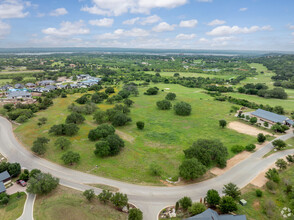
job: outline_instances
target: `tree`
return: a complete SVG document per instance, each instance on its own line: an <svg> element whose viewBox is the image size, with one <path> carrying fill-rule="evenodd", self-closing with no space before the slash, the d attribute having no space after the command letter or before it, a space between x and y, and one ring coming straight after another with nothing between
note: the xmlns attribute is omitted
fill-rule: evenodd
<svg viewBox="0 0 294 220"><path fill-rule="evenodd" d="M94 103L100 103L104 100L103 99L98 93L94 93L91 98L91 101Z"/></svg>
<svg viewBox="0 0 294 220"><path fill-rule="evenodd" d="M59 179L57 178L52 177L52 175L48 173L47 174L43 173L37 173L29 179L28 183L27 192L34 194L47 194L49 193L58 186L59 182Z"/></svg>
<svg viewBox="0 0 294 220"><path fill-rule="evenodd" d="M192 206L192 201L190 197L186 197L186 196L182 198L179 200L179 202L180 206L185 210L186 210L190 207Z"/></svg>
<svg viewBox="0 0 294 220"><path fill-rule="evenodd" d="M21 167L19 163L8 163L7 169L8 173L12 176L10 177L17 177L21 172Z"/></svg>
<svg viewBox="0 0 294 220"><path fill-rule="evenodd" d="M67 124L73 123L74 124L82 124L85 120L84 116L81 114L74 112L72 113L71 114L67 116L66 121Z"/></svg>
<svg viewBox="0 0 294 220"><path fill-rule="evenodd" d="M154 88L150 88L143 94L148 95L157 95L159 89L156 87L152 87Z"/></svg>
<svg viewBox="0 0 294 220"><path fill-rule="evenodd" d="M249 121L252 125L256 123L257 122L257 118L255 117L251 117Z"/></svg>
<svg viewBox="0 0 294 220"><path fill-rule="evenodd" d="M115 126L123 126L129 122L131 122L132 121L130 117L129 117L125 114L121 112L119 112L115 114L113 118L112 125Z"/></svg>
<svg viewBox="0 0 294 220"><path fill-rule="evenodd" d="M219 126L223 128L226 127L227 123L226 120L219 120Z"/></svg>
<svg viewBox="0 0 294 220"><path fill-rule="evenodd" d="M106 87L105 93L110 94L111 93L115 93L115 91L113 87L108 87L107 89Z"/></svg>
<svg viewBox="0 0 294 220"><path fill-rule="evenodd" d="M236 184L230 183L226 185L224 185L223 190L222 192L227 196L229 196L235 199L238 199L240 197L241 193L240 189L238 188Z"/></svg>
<svg viewBox="0 0 294 220"><path fill-rule="evenodd" d="M268 122L264 122L263 124L265 128L266 126L266 129L269 125L269 123Z"/></svg>
<svg viewBox="0 0 294 220"><path fill-rule="evenodd" d="M33 143L33 145L31 149L34 152L39 155L41 155L45 153L46 151L46 145L49 143L50 139L43 137L38 137Z"/></svg>
<svg viewBox="0 0 294 220"><path fill-rule="evenodd" d="M206 206L204 204L200 203L193 203L191 207L188 208L189 213L193 216L196 215L197 215L205 211L206 210Z"/></svg>
<svg viewBox="0 0 294 220"><path fill-rule="evenodd" d="M112 197L113 193L108 190L104 190L98 195L98 199L105 204L106 202L110 201L111 197Z"/></svg>
<svg viewBox="0 0 294 220"><path fill-rule="evenodd" d="M257 140L259 143L263 143L266 139L266 138L263 133L259 133L257 137Z"/></svg>
<svg viewBox="0 0 294 220"><path fill-rule="evenodd" d="M71 124L65 124L63 128L64 130L63 129L63 134L65 134L67 136L73 136L78 133L79 129L79 126L78 128L76 124L69 123Z"/></svg>
<svg viewBox="0 0 294 220"><path fill-rule="evenodd" d="M161 110L167 110L171 109L172 105L170 101L166 100L161 100L163 101L157 101L156 103L157 107Z"/></svg>
<svg viewBox="0 0 294 220"><path fill-rule="evenodd" d="M42 126L42 125L46 124L47 120L47 118L45 117L40 118L38 120L38 124L37 122L38 126Z"/></svg>
<svg viewBox="0 0 294 220"><path fill-rule="evenodd" d="M237 209L237 205L235 201L232 197L228 196L225 196L221 198L220 203L220 207L219 205L221 212L225 214L230 212L238 210Z"/></svg>
<svg viewBox="0 0 294 220"><path fill-rule="evenodd" d="M272 142L273 146L277 148L278 150L282 150L281 149L286 147L287 145L283 140L279 139L275 140Z"/></svg>
<svg viewBox="0 0 294 220"><path fill-rule="evenodd" d="M80 158L80 154L75 152L69 151L65 153L64 153L61 158L64 162L66 164L73 165L71 164L75 163L79 162Z"/></svg>
<svg viewBox="0 0 294 220"><path fill-rule="evenodd" d="M115 128L111 125L106 124L103 124L99 125L96 129L90 130L90 131L88 135L89 140L94 141L98 140L102 138L106 138L106 137L115 133Z"/></svg>
<svg viewBox="0 0 294 220"><path fill-rule="evenodd" d="M186 116L190 115L192 110L191 105L185 102L180 102L174 105L174 110L176 114L182 116Z"/></svg>
<svg viewBox="0 0 294 220"><path fill-rule="evenodd" d="M244 152L244 147L240 145L234 145L231 149L232 152L237 154L238 153L242 152L243 150Z"/></svg>
<svg viewBox="0 0 294 220"><path fill-rule="evenodd" d="M135 102L129 99L125 99L123 102L126 106L131 107L134 103Z"/></svg>
<svg viewBox="0 0 294 220"><path fill-rule="evenodd" d="M287 155L286 158L289 163L294 163L294 156L292 155Z"/></svg>
<svg viewBox="0 0 294 220"><path fill-rule="evenodd" d="M286 161L282 159L278 159L275 163L276 166L281 170L285 170L287 167L287 162Z"/></svg>
<svg viewBox="0 0 294 220"><path fill-rule="evenodd" d="M278 173L277 169L273 168L270 169L266 172L265 177L270 180L271 180L276 183L279 183L280 181L279 173Z"/></svg>
<svg viewBox="0 0 294 220"><path fill-rule="evenodd" d="M136 122L137 127L139 130L143 130L145 125L145 123L141 121L137 121L139 122Z"/></svg>
<svg viewBox="0 0 294 220"><path fill-rule="evenodd" d="M83 192L83 196L85 196L88 201L91 201L95 196L94 190L92 189L88 189L90 190L86 190Z"/></svg>
<svg viewBox="0 0 294 220"><path fill-rule="evenodd" d="M62 150L69 148L69 147L71 144L70 140L66 139L68 138L62 137L58 137L60 138L57 138L54 144L54 145Z"/></svg>
<svg viewBox="0 0 294 220"><path fill-rule="evenodd" d="M106 112L99 110L95 112L93 118L98 124L104 123L108 121L108 117Z"/></svg>
<svg viewBox="0 0 294 220"><path fill-rule="evenodd" d="M34 177L38 174L42 172L38 169L32 169L29 175L30 179L32 177Z"/></svg>
<svg viewBox="0 0 294 220"><path fill-rule="evenodd" d="M9 202L10 196L5 192L4 192L0 194L0 204L3 205L7 205Z"/></svg>
<svg viewBox="0 0 294 220"><path fill-rule="evenodd" d="M84 104L89 101L88 97L87 93L86 95L84 95L74 101L80 104Z"/></svg>
<svg viewBox="0 0 294 220"><path fill-rule="evenodd" d="M171 92L167 94L165 98L167 100L171 100L169 101L175 100L176 96L176 94Z"/></svg>
<svg viewBox="0 0 294 220"><path fill-rule="evenodd" d="M124 142L118 135L114 134L112 135L110 135L105 138L105 139L108 143L110 148L110 154L108 155L112 156L117 155L124 146Z"/></svg>
<svg viewBox="0 0 294 220"><path fill-rule="evenodd" d="M116 192L111 198L110 200L114 206L120 210L122 210L122 208L128 205L128 199L126 194L123 194L119 192Z"/></svg>
<svg viewBox="0 0 294 220"><path fill-rule="evenodd" d="M104 157L109 156L110 152L110 150L109 143L106 141L99 141L95 144L96 150L95 148L94 154L100 157Z"/></svg>
<svg viewBox="0 0 294 220"><path fill-rule="evenodd" d="M203 175L206 171L206 167L200 162L195 158L190 158L192 159L185 159L182 163L179 168L179 172L180 176L187 180L192 180L197 178Z"/></svg>
<svg viewBox="0 0 294 220"><path fill-rule="evenodd" d="M214 207L218 205L220 201L221 197L220 199L219 193L216 190L212 189L211 189L207 191L206 198L206 202L212 207Z"/></svg>
<svg viewBox="0 0 294 220"><path fill-rule="evenodd" d="M23 173L20 174L19 179L21 180L28 181L29 179L29 172L26 168Z"/></svg>
<svg viewBox="0 0 294 220"><path fill-rule="evenodd" d="M256 146L254 144L250 144L245 147L246 151L250 151L250 152L255 150Z"/></svg>
<svg viewBox="0 0 294 220"><path fill-rule="evenodd" d="M137 208L133 208L129 210L128 220L143 220L143 214L141 210Z"/></svg>

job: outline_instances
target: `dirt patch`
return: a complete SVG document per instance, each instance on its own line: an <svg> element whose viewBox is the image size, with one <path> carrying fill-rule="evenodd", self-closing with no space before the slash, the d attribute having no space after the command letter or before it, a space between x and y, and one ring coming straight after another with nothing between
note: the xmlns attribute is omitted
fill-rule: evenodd
<svg viewBox="0 0 294 220"><path fill-rule="evenodd" d="M232 159L227 160L227 166L223 169L216 167L212 168L210 171L215 175L221 175L229 170L237 164L239 163L250 156L251 156L252 153L247 151L244 151L240 153L231 158ZM257 150L262 147L269 143L267 142L265 142L261 145L257 144L256 146L256 150Z"/></svg>
<svg viewBox="0 0 294 220"><path fill-rule="evenodd" d="M258 210L260 210L260 202L257 200L255 200L253 204L253 208L257 211Z"/></svg>
<svg viewBox="0 0 294 220"><path fill-rule="evenodd" d="M254 136L256 137L259 133L263 133L265 135L273 135L270 133L262 130L246 124L236 121L235 121L228 124L228 128L232 129L240 133L246 134L249 135Z"/></svg>
<svg viewBox="0 0 294 220"><path fill-rule="evenodd" d="M133 143L135 140L136 139L132 136L116 129L115 133L121 137L123 139L131 143Z"/></svg>
<svg viewBox="0 0 294 220"><path fill-rule="evenodd" d="M166 186L170 187L175 186L173 184L166 182L168 181L160 180L160 182Z"/></svg>

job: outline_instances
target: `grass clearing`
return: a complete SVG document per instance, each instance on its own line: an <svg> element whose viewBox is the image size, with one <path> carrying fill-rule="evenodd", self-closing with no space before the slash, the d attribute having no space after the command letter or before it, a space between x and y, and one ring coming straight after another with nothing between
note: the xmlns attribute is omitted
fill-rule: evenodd
<svg viewBox="0 0 294 220"><path fill-rule="evenodd" d="M23 210L27 195L23 192L21 192L20 195L21 195L20 198L17 198L17 194L16 193L10 196L10 198L9 203L5 206L1 205L0 208L0 219L5 220L11 220L19 218L22 214Z"/></svg>
<svg viewBox="0 0 294 220"><path fill-rule="evenodd" d="M213 98L204 93L199 89L187 88L179 85L165 84L153 84L161 89L169 88L169 90L160 91L158 95L154 96L149 96L143 95L148 87L139 88L140 96L131 98L135 103L131 110L130 116L133 121L129 125L117 128L120 132L134 138L132 143L125 141L126 146L122 152L116 156L102 159L95 156L93 152L95 143L88 140L87 136L89 131L97 126L91 116L86 116L86 122L79 126L81 131L75 136L69 138L73 145L68 149L80 153L82 160L71 168L97 175L138 184L164 185L160 182L160 177L155 177L150 175L149 168L150 164L154 162L158 164L163 170L162 179L170 177L176 177L178 174L178 167L184 157L183 150L188 148L195 141L200 138L215 138L220 139L229 150L229 157L235 156L230 150L232 146L239 144L244 146L251 143L256 143L256 138L236 132L230 129L220 129L218 120L225 119L228 123L237 120L230 112L232 104L225 102L214 101ZM50 127L55 124L64 123L66 116L71 113L66 109L74 100L83 94L73 94L64 99L60 98L54 99L54 105L45 111L38 112L32 119L16 128L15 132L20 141L29 149L30 149L34 140L39 136L44 136L51 139L45 157L50 160L57 163L62 164L61 155L65 152L54 147L56 137L48 134ZM168 91L177 93L177 99L172 103L174 104L179 101L184 101L192 104L192 113L189 117L176 116L173 110L165 111L158 110L156 106L156 102L163 99ZM36 125L39 117L48 117L48 122L40 128ZM138 130L136 126L136 121L145 121L145 130ZM104 110L113 106L100 103L99 107Z"/></svg>
<svg viewBox="0 0 294 220"><path fill-rule="evenodd" d="M84 219L91 220L99 219L104 220L114 219L119 220L123 220L127 219L127 214L118 211L109 205L105 205L100 203L96 197L93 201L89 202L86 199L82 194L82 192L78 191L62 186L58 186L54 191L47 195L43 196L37 196L35 201L34 212L34 219L39 220L54 220L58 219L69 220L80 220Z"/></svg>
<svg viewBox="0 0 294 220"><path fill-rule="evenodd" d="M275 193L268 191L265 186L262 189L263 193L263 197L257 197L255 192L256 188L250 185L245 188L246 192L242 194L241 198L247 200L247 206L242 206L238 204L238 209L237 214L245 214L248 220L256 220L273 219L277 220L288 219L293 219L293 210L291 218L283 218L280 212L281 212L284 207L288 207L291 208L290 204L290 200L284 190L286 188L283 182L283 179L287 179L292 185L294 182L294 178L293 174L294 170L294 166L293 165L286 170L280 173L281 181L278 185ZM274 202L275 206L273 210L273 217L269 218L265 213L263 208L266 200L271 200Z"/></svg>

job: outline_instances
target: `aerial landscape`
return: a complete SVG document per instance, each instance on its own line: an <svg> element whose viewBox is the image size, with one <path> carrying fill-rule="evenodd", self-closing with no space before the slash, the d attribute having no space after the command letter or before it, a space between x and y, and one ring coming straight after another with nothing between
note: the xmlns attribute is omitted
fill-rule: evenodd
<svg viewBox="0 0 294 220"><path fill-rule="evenodd" d="M294 27L293 15L294 2L287 0L280 2L272 0L98 0L46 1L0 0L0 218L6 220L60 219L71 220L105 219L152 220L163 219L244 220L289 220L294 218Z"/></svg>

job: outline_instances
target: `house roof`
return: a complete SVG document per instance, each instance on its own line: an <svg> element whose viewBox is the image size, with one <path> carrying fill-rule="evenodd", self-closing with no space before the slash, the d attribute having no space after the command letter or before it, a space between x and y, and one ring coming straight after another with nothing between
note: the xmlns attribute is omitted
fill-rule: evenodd
<svg viewBox="0 0 294 220"><path fill-rule="evenodd" d="M35 84L33 83L27 83L24 85L29 86L35 86Z"/></svg>
<svg viewBox="0 0 294 220"><path fill-rule="evenodd" d="M7 191L6 190L5 186L3 182L0 182L0 193Z"/></svg>
<svg viewBox="0 0 294 220"><path fill-rule="evenodd" d="M267 111L260 109L256 110L257 111L250 113L253 115L258 117L263 118L270 121L277 123L280 122L278 123L283 123L285 121L290 119L285 116L281 115L280 115Z"/></svg>
<svg viewBox="0 0 294 220"><path fill-rule="evenodd" d="M8 172L7 171L3 171L5 172L0 173L0 182L2 182L2 181L7 179L11 177L10 176Z"/></svg>
<svg viewBox="0 0 294 220"><path fill-rule="evenodd" d="M12 91L7 95L8 99L10 97L20 97L27 96L31 96L31 93L30 93L26 91Z"/></svg>
<svg viewBox="0 0 294 220"><path fill-rule="evenodd" d="M207 210L197 215L191 217L186 220L246 220L246 216L244 215L220 215L215 211L211 209L207 209Z"/></svg>

